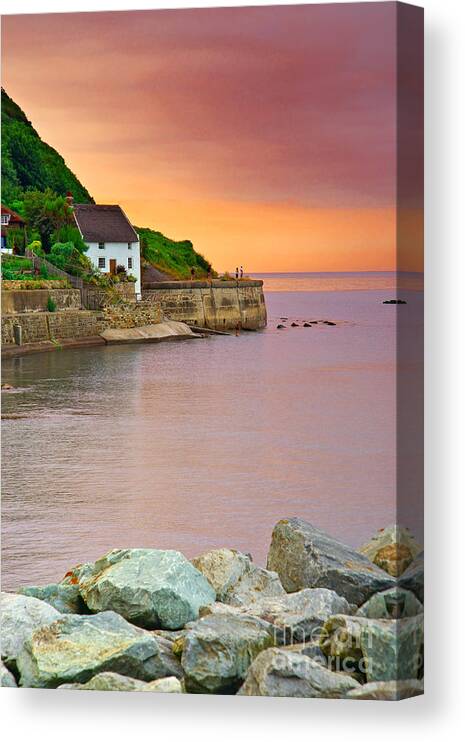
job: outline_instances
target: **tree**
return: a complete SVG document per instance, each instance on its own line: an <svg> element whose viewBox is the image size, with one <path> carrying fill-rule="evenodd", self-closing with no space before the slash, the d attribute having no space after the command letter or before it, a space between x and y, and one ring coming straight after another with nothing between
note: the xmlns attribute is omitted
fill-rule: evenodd
<svg viewBox="0 0 465 742"><path fill-rule="evenodd" d="M46 189L44 192L38 191L27 191L24 195L24 209L26 217L31 228L35 229L39 232L42 246L45 252L49 254L52 241L52 235L57 232L63 227L74 223L72 210L63 196L59 196L50 189Z"/></svg>

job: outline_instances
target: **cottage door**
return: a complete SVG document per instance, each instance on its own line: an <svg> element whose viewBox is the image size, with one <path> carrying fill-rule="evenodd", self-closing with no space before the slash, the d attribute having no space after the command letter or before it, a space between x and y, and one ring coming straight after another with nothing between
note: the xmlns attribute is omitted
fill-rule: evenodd
<svg viewBox="0 0 465 742"><path fill-rule="evenodd" d="M115 275L116 273L116 269L117 263L116 259L110 259L109 264L110 262L110 274Z"/></svg>

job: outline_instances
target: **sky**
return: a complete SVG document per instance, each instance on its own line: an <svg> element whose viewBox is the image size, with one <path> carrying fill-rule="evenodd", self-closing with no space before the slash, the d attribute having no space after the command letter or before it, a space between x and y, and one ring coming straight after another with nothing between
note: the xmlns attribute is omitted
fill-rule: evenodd
<svg viewBox="0 0 465 742"><path fill-rule="evenodd" d="M98 203L120 203L134 224L152 227L175 239L189 239L219 270L233 270L239 263L247 272L421 269L421 160L422 124L419 108L418 74L409 75L406 85L407 114L404 119L409 156L405 158L408 184L401 215L409 247L400 266L396 242L398 215L396 211L397 86L395 2L366 4L328 5L4 16L2 25L2 84L12 98L19 104L44 140L57 149ZM415 45L411 52L414 65L419 52Z"/></svg>

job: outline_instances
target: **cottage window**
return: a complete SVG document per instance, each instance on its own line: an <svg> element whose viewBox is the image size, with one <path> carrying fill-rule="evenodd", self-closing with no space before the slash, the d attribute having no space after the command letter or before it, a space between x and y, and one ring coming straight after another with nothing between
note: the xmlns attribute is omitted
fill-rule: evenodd
<svg viewBox="0 0 465 742"><path fill-rule="evenodd" d="M99 242L98 245L99 249L105 249L105 243L103 242Z"/></svg>
<svg viewBox="0 0 465 742"><path fill-rule="evenodd" d="M133 261L132 257L129 257L128 260L128 269L132 269L133 267Z"/></svg>
<svg viewBox="0 0 465 742"><path fill-rule="evenodd" d="M106 259L103 257L99 257L98 261L98 265L99 269L107 267L106 266Z"/></svg>
<svg viewBox="0 0 465 742"><path fill-rule="evenodd" d="M2 214L1 217L1 224L4 225L8 225L10 220L10 215L8 214Z"/></svg>
<svg viewBox="0 0 465 742"><path fill-rule="evenodd" d="M128 250L131 250L132 248L132 243L130 242L128 242Z"/></svg>

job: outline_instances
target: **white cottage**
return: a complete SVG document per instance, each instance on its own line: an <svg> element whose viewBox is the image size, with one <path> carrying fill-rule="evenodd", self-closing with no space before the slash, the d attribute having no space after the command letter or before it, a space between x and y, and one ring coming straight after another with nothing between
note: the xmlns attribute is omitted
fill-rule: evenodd
<svg viewBox="0 0 465 742"><path fill-rule="evenodd" d="M95 267L103 273L116 274L118 264L124 266L128 275L136 277L135 289L137 297L141 297L140 245L139 238L124 212L119 205L74 204L74 215L77 226L88 248L87 255Z"/></svg>

